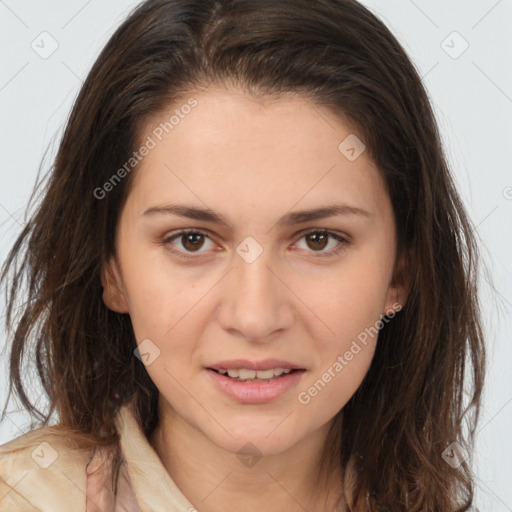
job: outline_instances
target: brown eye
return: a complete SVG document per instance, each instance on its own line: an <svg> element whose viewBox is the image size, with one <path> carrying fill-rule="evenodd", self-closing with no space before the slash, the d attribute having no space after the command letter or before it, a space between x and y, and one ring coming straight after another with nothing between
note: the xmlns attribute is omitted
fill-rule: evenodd
<svg viewBox="0 0 512 512"><path fill-rule="evenodd" d="M319 229L314 229L301 233L300 241L304 240L305 244L305 251L312 253L316 253L315 256L334 256L344 249L348 247L350 244L349 240L335 232Z"/></svg>
<svg viewBox="0 0 512 512"><path fill-rule="evenodd" d="M182 246L188 251L194 251L201 248L203 245L205 236L200 233L188 233L190 234L185 234L181 236Z"/></svg>
<svg viewBox="0 0 512 512"><path fill-rule="evenodd" d="M194 253L200 255L208 252L208 248L213 249L215 244L206 233L196 230L181 230L167 237L160 242L164 245L168 247L171 252L184 257L193 257ZM210 247L208 247L208 241L211 243Z"/></svg>
<svg viewBox="0 0 512 512"><path fill-rule="evenodd" d="M329 237L329 235L325 233L318 232L314 232L306 235L306 240L310 241L309 247L315 250L320 250L324 249L327 245Z"/></svg>

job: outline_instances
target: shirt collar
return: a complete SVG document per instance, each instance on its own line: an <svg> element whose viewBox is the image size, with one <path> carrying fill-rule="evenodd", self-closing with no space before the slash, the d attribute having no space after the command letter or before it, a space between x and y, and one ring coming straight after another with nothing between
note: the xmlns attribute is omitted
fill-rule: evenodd
<svg viewBox="0 0 512 512"><path fill-rule="evenodd" d="M149 442L137 420L134 410L134 402L130 403L121 407L115 419L117 430L120 436L120 441L123 458L123 469L127 472L129 482L142 512L184 512L196 510L178 488L163 465L158 455Z"/></svg>

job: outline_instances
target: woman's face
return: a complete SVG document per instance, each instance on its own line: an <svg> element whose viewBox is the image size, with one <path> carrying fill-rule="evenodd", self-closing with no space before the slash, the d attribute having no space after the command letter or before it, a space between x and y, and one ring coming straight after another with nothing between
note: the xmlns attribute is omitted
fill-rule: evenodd
<svg viewBox="0 0 512 512"><path fill-rule="evenodd" d="M381 177L350 129L324 109L294 95L272 101L253 100L240 91L211 88L153 118L140 138L149 150L141 152L132 189L120 217L117 241L118 261L112 260L103 275L105 302L112 310L129 313L145 367L159 391L168 422L191 426L216 445L235 453L254 447L262 454L278 453L323 430L360 386L373 357L380 317L404 302L403 290L392 283L396 244L395 223L391 203Z"/></svg>

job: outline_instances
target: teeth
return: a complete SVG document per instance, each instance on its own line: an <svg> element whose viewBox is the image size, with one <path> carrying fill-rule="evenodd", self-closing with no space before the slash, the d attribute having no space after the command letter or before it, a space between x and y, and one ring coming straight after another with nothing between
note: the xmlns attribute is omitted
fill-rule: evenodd
<svg viewBox="0 0 512 512"><path fill-rule="evenodd" d="M272 380L273 378L281 376L281 375L290 373L292 371L289 369L285 369L278 367L280 368L271 369L262 371L258 371L247 369L221 369L217 370L219 374L226 375L226 374L231 378L243 381L262 380Z"/></svg>
<svg viewBox="0 0 512 512"><path fill-rule="evenodd" d="M253 372L255 377L259 379L269 379L274 377L275 376L275 372L273 369L269 369L269 370ZM241 373L239 378L244 378Z"/></svg>
<svg viewBox="0 0 512 512"><path fill-rule="evenodd" d="M242 380L254 379L256 376L257 372L253 370L239 369L237 377L238 377ZM229 375L229 371L228 369L228 373Z"/></svg>

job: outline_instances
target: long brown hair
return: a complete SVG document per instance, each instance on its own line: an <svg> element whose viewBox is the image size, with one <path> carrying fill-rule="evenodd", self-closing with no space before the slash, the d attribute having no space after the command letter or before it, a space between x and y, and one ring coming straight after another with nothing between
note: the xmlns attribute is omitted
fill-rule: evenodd
<svg viewBox="0 0 512 512"><path fill-rule="evenodd" d="M130 189L136 168L100 199L96 193L133 154L140 142L145 121L180 99L211 84L234 84L253 96L274 96L295 92L350 122L385 178L397 222L399 255L407 254L408 299L406 306L381 328L374 358L363 383L336 418L333 441L326 446L325 460L342 467L347 502L351 511L466 511L472 503L474 484L468 459L457 467L445 461L444 451L455 443L470 455L479 414L485 367L485 354L477 290L478 249L475 232L457 192L447 164L431 104L420 77L398 41L374 14L354 0L148 0L139 5L115 32L93 66L75 102L40 201L7 258L0 278L8 283L7 325L11 333L9 402L13 388L25 408L45 427L56 412L60 427L96 445L118 445L113 418L121 405L133 399L146 436L157 424L157 389L133 352L136 344L129 316L110 311L102 301L101 268L115 252L115 236L119 213ZM21 369L24 358L34 361L49 403L48 411L40 412L26 395Z"/></svg>

